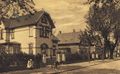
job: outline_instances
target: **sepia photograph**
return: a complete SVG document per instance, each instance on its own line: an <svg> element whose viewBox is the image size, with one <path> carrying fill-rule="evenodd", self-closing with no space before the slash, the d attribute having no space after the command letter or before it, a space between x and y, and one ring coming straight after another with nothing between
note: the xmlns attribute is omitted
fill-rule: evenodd
<svg viewBox="0 0 120 74"><path fill-rule="evenodd" d="M120 0L0 0L0 74L120 74Z"/></svg>

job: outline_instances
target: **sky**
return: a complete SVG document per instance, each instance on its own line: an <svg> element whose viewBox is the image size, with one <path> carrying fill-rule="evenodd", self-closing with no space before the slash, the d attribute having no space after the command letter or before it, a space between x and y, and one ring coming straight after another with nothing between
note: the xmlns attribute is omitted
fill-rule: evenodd
<svg viewBox="0 0 120 74"><path fill-rule="evenodd" d="M34 0L36 5L35 8L38 10L44 9L46 11L50 14L52 18L55 23L56 29L55 27L55 31L56 35L59 31L66 32L72 32L74 28L76 31L84 30L86 26L86 20L85 18L87 14L89 9L89 5L84 3L86 3L86 0Z"/></svg>

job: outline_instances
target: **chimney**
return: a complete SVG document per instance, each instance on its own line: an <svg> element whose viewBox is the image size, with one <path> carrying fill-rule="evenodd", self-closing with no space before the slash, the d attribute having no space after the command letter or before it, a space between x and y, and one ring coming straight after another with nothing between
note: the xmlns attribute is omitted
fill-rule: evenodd
<svg viewBox="0 0 120 74"><path fill-rule="evenodd" d="M59 34L62 34L62 31L59 31Z"/></svg>
<svg viewBox="0 0 120 74"><path fill-rule="evenodd" d="M73 31L74 32L76 32L74 28Z"/></svg>

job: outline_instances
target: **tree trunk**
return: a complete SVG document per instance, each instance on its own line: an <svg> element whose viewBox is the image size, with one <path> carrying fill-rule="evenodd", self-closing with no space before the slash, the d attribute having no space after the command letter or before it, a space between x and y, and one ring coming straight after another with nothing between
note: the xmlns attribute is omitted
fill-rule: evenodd
<svg viewBox="0 0 120 74"><path fill-rule="evenodd" d="M116 46L118 42L118 38L117 40L116 38L115 43L110 43L110 59L113 59L113 54Z"/></svg>
<svg viewBox="0 0 120 74"><path fill-rule="evenodd" d="M104 44L103 55L104 60L106 56L107 45L108 47L108 42L107 38L104 38Z"/></svg>
<svg viewBox="0 0 120 74"><path fill-rule="evenodd" d="M110 59L113 59L113 55L114 49L110 49Z"/></svg>

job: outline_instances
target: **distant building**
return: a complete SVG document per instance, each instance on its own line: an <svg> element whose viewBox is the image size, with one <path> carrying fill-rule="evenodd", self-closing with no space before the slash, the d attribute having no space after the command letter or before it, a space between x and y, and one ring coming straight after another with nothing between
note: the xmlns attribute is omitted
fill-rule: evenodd
<svg viewBox="0 0 120 74"><path fill-rule="evenodd" d="M63 53L67 55L65 56L69 58L74 57L70 55L80 55L78 56L82 58L80 59L84 59L89 57L90 56L91 56L90 52L91 53L95 52L95 47L93 45L89 45L88 42L85 42L85 44L83 44L79 41L81 40L80 37L80 32L76 32L74 29L73 32L67 33L62 33L61 30L57 36L60 41L58 44L58 52L62 54L63 54Z"/></svg>
<svg viewBox="0 0 120 74"><path fill-rule="evenodd" d="M50 16L47 12L43 11L40 11L33 14L29 14L24 16L21 16L16 18L6 19L3 20L1 25L0 26L0 50L4 50L8 53L14 54L12 53L18 53L22 51L23 52L29 54L33 54L35 55L39 53L41 54L44 53L47 55L52 55L51 52L53 48L53 36L52 31L54 27L55 29L55 26Z"/></svg>
<svg viewBox="0 0 120 74"><path fill-rule="evenodd" d="M75 31L68 33L62 33L61 30L57 36L60 41L58 44L58 49L59 47L60 51L68 52L72 54L78 53L79 51L79 47L80 39L79 38L80 32L75 32Z"/></svg>

